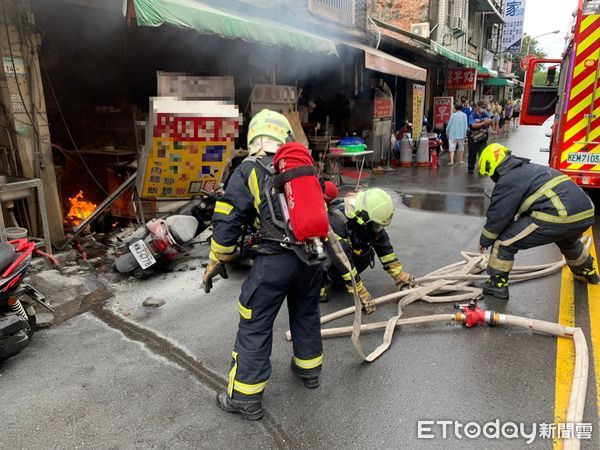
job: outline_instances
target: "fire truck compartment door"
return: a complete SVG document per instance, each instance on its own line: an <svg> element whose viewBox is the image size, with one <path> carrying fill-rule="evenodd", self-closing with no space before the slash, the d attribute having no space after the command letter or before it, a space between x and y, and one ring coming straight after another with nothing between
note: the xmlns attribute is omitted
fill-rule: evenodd
<svg viewBox="0 0 600 450"><path fill-rule="evenodd" d="M555 60L533 59L529 64L526 74L522 108L520 123L526 125L541 125L550 117L555 114L558 98L558 83L557 70L561 60ZM544 79L546 85L541 84L540 77L543 72L536 69L541 65L550 63L557 64L548 69Z"/></svg>

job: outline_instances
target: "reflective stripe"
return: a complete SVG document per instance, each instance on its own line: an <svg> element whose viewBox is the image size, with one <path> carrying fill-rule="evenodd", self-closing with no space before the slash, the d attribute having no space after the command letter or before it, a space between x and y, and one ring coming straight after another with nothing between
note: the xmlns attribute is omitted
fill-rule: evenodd
<svg viewBox="0 0 600 450"><path fill-rule="evenodd" d="M351 281L352 277L357 275L357 269L355 268L353 268L351 272L348 272L342 275L342 278L346 281Z"/></svg>
<svg viewBox="0 0 600 450"><path fill-rule="evenodd" d="M237 357L238 353L234 351L233 353L232 351L232 356L234 360L234 363L229 373L228 377L229 381L228 386L228 395L231 397L233 394L233 390L237 368Z"/></svg>
<svg viewBox="0 0 600 450"><path fill-rule="evenodd" d="M257 176L256 170L257 169L253 168L250 174L248 181L248 186L252 195L254 199L254 206L256 211L260 214L260 208L259 210L260 202L260 191Z"/></svg>
<svg viewBox="0 0 600 450"><path fill-rule="evenodd" d="M313 369L323 364L323 356L322 354L314 358L306 360L298 358L294 356L293 359L295 365L300 368L310 370L308 369Z"/></svg>
<svg viewBox="0 0 600 450"><path fill-rule="evenodd" d="M398 259L394 252L379 258L381 263L384 264L394 261Z"/></svg>
<svg viewBox="0 0 600 450"><path fill-rule="evenodd" d="M569 216L561 217L548 214L537 211L532 212L531 217L546 222L563 224L576 222L582 220L589 218L594 216L594 208L574 215Z"/></svg>
<svg viewBox="0 0 600 450"><path fill-rule="evenodd" d="M247 308L245 307L238 301L239 312L243 319L250 320L252 319L252 309Z"/></svg>
<svg viewBox="0 0 600 450"><path fill-rule="evenodd" d="M488 230L485 228L484 227L481 234L485 237L492 240L496 240L498 238L498 234L493 233Z"/></svg>
<svg viewBox="0 0 600 450"><path fill-rule="evenodd" d="M257 394L263 391L266 387L267 381L259 382L261 383L251 384L243 383L239 381L235 380L235 377L237 369L237 360L238 352L232 352L232 356L234 359L234 364L232 368L229 373L228 393L230 397L233 396L233 392L234 390L242 394L250 396Z"/></svg>
<svg viewBox="0 0 600 450"><path fill-rule="evenodd" d="M568 265L572 267L582 266L587 260L590 254L589 250L587 247L583 246L583 250L580 256L574 260L570 260L565 258Z"/></svg>
<svg viewBox="0 0 600 450"><path fill-rule="evenodd" d="M231 246L224 246L218 243L213 239L211 237L211 251L212 251L216 253L226 254L230 254L234 251L236 246L235 244Z"/></svg>
<svg viewBox="0 0 600 450"><path fill-rule="evenodd" d="M565 217L568 215L566 209L564 205L556 193L552 190L549 191L545 193L546 197L548 197L556 209L559 217Z"/></svg>
<svg viewBox="0 0 600 450"><path fill-rule="evenodd" d="M226 215L230 214L233 208L233 206L227 203L221 201L217 201L215 205L215 207L214 212Z"/></svg>
<svg viewBox="0 0 600 450"><path fill-rule="evenodd" d="M488 266L489 268L497 270L501 272L511 272L514 262L513 260L503 260L498 257L498 248L501 243L497 240L492 249L488 262Z"/></svg>
<svg viewBox="0 0 600 450"><path fill-rule="evenodd" d="M562 175L557 177L556 177L546 183L539 188L523 202L518 211L520 215L521 214L529 209L533 203L539 199L539 198L558 185L562 183L570 180L570 177L566 175Z"/></svg>
<svg viewBox="0 0 600 450"><path fill-rule="evenodd" d="M505 246L509 246L518 241L528 236L540 227L537 224L531 223L524 229L519 233L512 238L501 241L498 241L499 245Z"/></svg>

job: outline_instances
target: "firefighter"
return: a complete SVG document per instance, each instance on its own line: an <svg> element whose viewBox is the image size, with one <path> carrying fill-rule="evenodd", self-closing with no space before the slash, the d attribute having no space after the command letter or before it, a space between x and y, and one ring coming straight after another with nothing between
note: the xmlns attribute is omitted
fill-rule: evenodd
<svg viewBox="0 0 600 450"><path fill-rule="evenodd" d="M264 390L271 373L270 357L272 346L273 323L284 300L287 296L294 355L291 362L291 368L307 388L318 388L323 359L318 300L324 272L321 264L310 265L295 252L275 242L265 240L260 242L257 256L248 277L242 286L238 304L240 319L238 331L234 347L227 391L219 393L216 400L218 407L227 412L240 414L244 419L257 420L263 417L262 399ZM210 261L204 275L205 290L210 290L214 276L222 273L223 264L233 259L237 242L245 225L256 224L263 235L270 235L264 227L271 226L273 218L264 192L264 187L268 174L264 168L272 163L274 154L279 147L292 139L292 128L284 115L268 110L263 110L254 116L249 125L248 138L250 156L235 169L224 194L216 205L213 220L213 235L211 241Z"/></svg>
<svg viewBox="0 0 600 450"><path fill-rule="evenodd" d="M350 295L354 293L352 281L352 274L355 278L359 297L366 313L369 314L376 310L375 304L371 295L365 286L359 275L369 266L373 267L376 254L384 269L390 274L399 290L406 285L414 286L414 280L408 273L403 270L403 265L395 254L389 236L383 228L390 225L394 211L394 206L391 197L383 189L373 188L347 195L342 203L330 207L329 214L330 225L352 265L350 273L329 248L329 255L332 263L329 269L329 277L333 282L343 282ZM321 301L326 301L327 292L321 291Z"/></svg>
<svg viewBox="0 0 600 450"><path fill-rule="evenodd" d="M495 143L487 146L482 152L478 164L480 175L490 175L495 184L487 214L487 219L480 238L480 253L491 247L488 268L489 279L483 283L483 292L501 299L509 299L508 279L517 251L556 242L572 273L592 284L598 284L600 280L591 255L580 239L582 235L594 222L594 206L589 197L567 176L552 168L532 163L527 159L513 156L505 146Z"/></svg>

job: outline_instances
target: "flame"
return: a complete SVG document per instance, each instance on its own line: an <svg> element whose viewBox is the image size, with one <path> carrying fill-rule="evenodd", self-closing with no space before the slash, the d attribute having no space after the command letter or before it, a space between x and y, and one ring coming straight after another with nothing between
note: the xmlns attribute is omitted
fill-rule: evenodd
<svg viewBox="0 0 600 450"><path fill-rule="evenodd" d="M78 225L86 218L93 213L97 206L97 205L91 202L87 201L83 199L83 191L80 190L76 196L68 199L71 205L69 212L67 214L67 219L74 225Z"/></svg>

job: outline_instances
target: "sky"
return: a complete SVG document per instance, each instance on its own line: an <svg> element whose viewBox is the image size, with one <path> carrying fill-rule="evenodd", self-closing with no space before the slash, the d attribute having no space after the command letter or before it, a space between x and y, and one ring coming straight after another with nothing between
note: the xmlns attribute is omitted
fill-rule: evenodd
<svg viewBox="0 0 600 450"><path fill-rule="evenodd" d="M546 33L556 30L560 30L559 34L552 34L538 38L539 48L543 51L547 53L547 57L554 58L560 58L565 45L564 38L568 31L572 19L571 14L577 7L579 0L526 0L526 5L524 23L524 32L534 37Z"/></svg>

